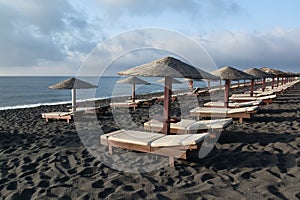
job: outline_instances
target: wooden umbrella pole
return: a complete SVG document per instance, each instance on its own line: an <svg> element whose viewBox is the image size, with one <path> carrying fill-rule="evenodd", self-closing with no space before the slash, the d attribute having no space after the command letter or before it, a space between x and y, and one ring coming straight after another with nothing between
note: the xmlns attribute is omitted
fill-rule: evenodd
<svg viewBox="0 0 300 200"><path fill-rule="evenodd" d="M224 107L228 108L229 99L229 95L230 81L231 80L227 79L225 81L224 99Z"/></svg>
<svg viewBox="0 0 300 200"><path fill-rule="evenodd" d="M253 90L254 92L254 79L251 79L251 85L250 96L253 97L253 92L254 94Z"/></svg>
<svg viewBox="0 0 300 200"><path fill-rule="evenodd" d="M72 111L75 112L76 110L76 90L74 87L72 90Z"/></svg>
<svg viewBox="0 0 300 200"><path fill-rule="evenodd" d="M170 132L170 105L171 93L172 87L171 78L169 77L165 77L164 97L164 115L163 130L163 134L164 134L168 135Z"/></svg>
<svg viewBox="0 0 300 200"><path fill-rule="evenodd" d="M263 93L265 91L266 85L266 78L263 78L262 89Z"/></svg>
<svg viewBox="0 0 300 200"><path fill-rule="evenodd" d="M274 89L274 76L272 79L272 89Z"/></svg>
<svg viewBox="0 0 300 200"><path fill-rule="evenodd" d="M135 102L135 84L133 84L132 87L132 102Z"/></svg>

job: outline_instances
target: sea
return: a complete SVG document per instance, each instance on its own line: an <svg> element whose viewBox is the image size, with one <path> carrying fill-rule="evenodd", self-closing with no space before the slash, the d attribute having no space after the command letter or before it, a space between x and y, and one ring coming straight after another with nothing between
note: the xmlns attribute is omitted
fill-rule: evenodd
<svg viewBox="0 0 300 200"><path fill-rule="evenodd" d="M60 76L56 77L52 76L12 76L6 77L2 76L0 79L0 110L24 108L35 107L43 105L51 105L71 103L71 90L58 90L50 89L47 87L70 78L72 77ZM132 85L130 84L116 83L123 77L117 76L106 76L102 77L80 77L80 79L91 83L99 87L95 89L80 89L76 90L76 101L82 101L106 99L108 98L115 97L130 96L132 91ZM139 77L152 84L147 85L136 85L136 89L135 91L136 95L143 94L162 92L164 88L162 83L156 81L162 78L152 77ZM181 90L188 89L187 83L188 82L182 79L177 79L183 82L180 84L173 84L173 90ZM199 81L194 81L194 87L204 87L206 82Z"/></svg>

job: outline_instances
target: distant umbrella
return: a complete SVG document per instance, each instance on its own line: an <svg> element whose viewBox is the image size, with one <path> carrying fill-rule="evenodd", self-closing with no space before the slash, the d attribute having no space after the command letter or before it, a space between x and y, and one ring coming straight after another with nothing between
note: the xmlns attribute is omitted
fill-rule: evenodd
<svg viewBox="0 0 300 200"><path fill-rule="evenodd" d="M128 77L124 79L122 79L116 82L120 83L131 84L132 84L132 95L131 97L133 102L135 102L135 85L138 84L142 84L146 85L150 84L150 83L143 80L137 77L133 76L134 77Z"/></svg>
<svg viewBox="0 0 300 200"><path fill-rule="evenodd" d="M266 67L259 68L261 69L261 70L267 73L272 74L276 77L277 77L277 88L279 84L279 79L281 76L282 80L282 84L283 82L283 77L286 77L287 75L285 72L278 70ZM274 84L274 80L273 78L273 82ZM273 84L272 89L274 86Z"/></svg>
<svg viewBox="0 0 300 200"><path fill-rule="evenodd" d="M164 102L164 119L163 134L170 134L170 122L172 121L170 118L170 99L172 87L172 78L190 78L201 79L211 77L216 77L206 72L201 70L195 67L181 61L172 57L165 57L133 68L117 73L120 75L142 76L157 77L165 77Z"/></svg>
<svg viewBox="0 0 300 200"><path fill-rule="evenodd" d="M277 77L282 77L286 76L286 73L282 71L266 67L263 67L259 69L267 73L272 74Z"/></svg>
<svg viewBox="0 0 300 200"><path fill-rule="evenodd" d="M76 111L76 89L84 89L97 88L97 86L81 80L76 78L71 78L64 81L58 83L54 85L48 87L48 88L53 89L64 89L62 90L68 89L72 90L72 110L75 111Z"/></svg>
<svg viewBox="0 0 300 200"><path fill-rule="evenodd" d="M244 71L245 72L249 74L258 78L264 79L263 80L262 87L262 91L264 91L266 86L265 83L265 79L268 78L272 78L275 76L272 74L270 74L263 71L259 69L255 68L251 68ZM253 96L254 84L254 79L252 79L251 82L251 87L250 96Z"/></svg>
<svg viewBox="0 0 300 200"><path fill-rule="evenodd" d="M255 79L256 79L256 77L234 68L232 67L226 66L224 67L219 69L211 73L214 75L219 76L223 80L225 80L224 101L224 107L228 107L229 97L229 95L230 81L233 80L250 79L248 80Z"/></svg>
<svg viewBox="0 0 300 200"><path fill-rule="evenodd" d="M237 80L248 79L252 79L253 77L253 76L242 71L229 66L225 66L225 67L219 69L211 73L214 75L218 76L223 80Z"/></svg>

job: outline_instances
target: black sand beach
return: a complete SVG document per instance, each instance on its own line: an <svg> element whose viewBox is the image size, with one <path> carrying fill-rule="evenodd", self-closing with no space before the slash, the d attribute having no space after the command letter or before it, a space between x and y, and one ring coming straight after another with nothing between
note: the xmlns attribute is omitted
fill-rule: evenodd
<svg viewBox="0 0 300 200"><path fill-rule="evenodd" d="M206 157L201 159L193 158L186 161L176 159L175 168L167 167L147 173L125 173L110 168L99 161L84 147L77 133L75 124L62 121L55 121L47 122L41 118L41 113L46 112L67 110L66 105L52 106L44 106L33 108L0 111L0 191L0 199L300 199L300 87L300 82L279 96L272 104L262 106L258 112L251 120L246 120L241 125L237 120L224 131L215 147ZM119 128L113 121L113 115L109 112L98 117L104 133L110 132ZM134 111L137 120L142 124L147 118L142 107Z"/></svg>

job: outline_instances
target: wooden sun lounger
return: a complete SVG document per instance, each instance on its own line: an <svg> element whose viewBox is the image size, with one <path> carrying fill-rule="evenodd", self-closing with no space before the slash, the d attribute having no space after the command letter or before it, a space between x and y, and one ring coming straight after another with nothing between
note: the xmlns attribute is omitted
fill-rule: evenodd
<svg viewBox="0 0 300 200"><path fill-rule="evenodd" d="M156 99L157 98L153 98L151 99L135 99L135 102L132 102L132 100L128 100L124 102L112 102L111 101L110 106L115 109L116 108L131 108L136 109L139 105L143 105L150 106Z"/></svg>
<svg viewBox="0 0 300 200"><path fill-rule="evenodd" d="M248 94L244 94L246 95L235 96L231 96L229 99L232 101L238 102L242 102L253 101L262 100L263 102L264 103L269 104L267 103L272 103L272 100L276 98L276 94L263 96L256 97L252 97Z"/></svg>
<svg viewBox="0 0 300 200"><path fill-rule="evenodd" d="M199 121L186 119L181 119L181 121L176 123L171 123L170 126L170 133L175 134L193 134L202 132L207 131L210 129L224 129L232 123L232 118L228 118L224 119L204 120ZM144 123L144 129L153 132L162 132L163 124L163 122L153 119Z"/></svg>
<svg viewBox="0 0 300 200"><path fill-rule="evenodd" d="M143 152L147 153L151 153L170 157L169 159L170 166L174 166L174 158L186 159L189 152L193 150L199 149L204 139L208 137L209 133L196 134L176 135L168 135L157 133L153 133L144 131L140 131L126 130L122 129L122 130L117 131L106 134L100 136L100 141L102 145L108 146L109 153L113 154L113 147Z"/></svg>
<svg viewBox="0 0 300 200"><path fill-rule="evenodd" d="M68 124L69 123L73 116L73 113L71 112L51 112L47 113L42 113L42 118L45 118L48 123L49 119L63 119L67 120Z"/></svg>
<svg viewBox="0 0 300 200"><path fill-rule="evenodd" d="M110 105L113 109L118 108L131 108L136 109L138 107L138 103L136 102L114 102L110 103Z"/></svg>
<svg viewBox="0 0 300 200"><path fill-rule="evenodd" d="M261 100L257 100L255 101L236 102L229 102L228 107L231 108L238 108L252 106L257 106L261 105L263 101ZM224 102L208 102L204 104L204 107L220 107L220 108L224 107Z"/></svg>
<svg viewBox="0 0 300 200"><path fill-rule="evenodd" d="M78 107L76 108L76 112L92 113L98 113L96 114L103 113L104 113L108 111L109 105L104 106L90 107Z"/></svg>
<svg viewBox="0 0 300 200"><path fill-rule="evenodd" d="M221 118L229 117L230 118L235 118L239 119L239 122L242 123L243 121L243 119L250 119L254 113L256 113L259 108L258 106L250 106L252 107L233 108L222 108L202 107L197 107L191 110L190 113L193 116L204 118L208 117L212 118L216 117Z"/></svg>

